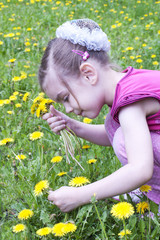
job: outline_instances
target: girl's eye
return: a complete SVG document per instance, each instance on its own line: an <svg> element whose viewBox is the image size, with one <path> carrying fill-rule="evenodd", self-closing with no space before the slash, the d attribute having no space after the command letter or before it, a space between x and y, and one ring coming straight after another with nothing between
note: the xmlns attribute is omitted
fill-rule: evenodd
<svg viewBox="0 0 160 240"><path fill-rule="evenodd" d="M63 101L66 102L69 100L69 95L65 96Z"/></svg>

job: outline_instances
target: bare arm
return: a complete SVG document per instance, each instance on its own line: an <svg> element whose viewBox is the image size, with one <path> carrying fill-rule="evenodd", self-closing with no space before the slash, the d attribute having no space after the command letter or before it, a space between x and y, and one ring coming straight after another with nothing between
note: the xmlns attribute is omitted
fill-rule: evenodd
<svg viewBox="0 0 160 240"><path fill-rule="evenodd" d="M153 169L153 155L152 144L150 134L146 120L145 112L143 110L140 105L136 104L131 105L133 106L126 107L122 109L119 116L120 123L124 134L126 151L127 152L128 164L124 166L109 176L101 180L89 185L83 187L83 191L86 191L86 195L88 192L88 201L93 192L97 194L97 199L102 199L108 197L125 193L137 188L147 182L152 177Z"/></svg>
<svg viewBox="0 0 160 240"><path fill-rule="evenodd" d="M112 174L98 181L82 187L78 188L74 188L64 187L57 190L58 191L51 192L48 198L49 200L53 200L56 205L63 211L70 211L76 207L90 202L91 197L95 192L97 199L101 199L125 193L137 188L145 183L152 177L153 169L153 155L152 144L150 134L146 120L146 112L144 107L143 109L143 104L137 103L121 109L119 116L120 123L124 134L127 156L128 160L128 164L124 166ZM68 201L69 197L71 199Z"/></svg>
<svg viewBox="0 0 160 240"><path fill-rule="evenodd" d="M48 113L43 116L43 119L47 121L51 129L54 133L59 134L59 133L62 129L66 128L66 125L79 137L87 140L98 145L109 146L111 145L106 132L104 124L96 125L90 124L86 124L82 122L80 122L70 118L66 115L58 111L52 106L51 105L50 111L51 109L51 113Z"/></svg>

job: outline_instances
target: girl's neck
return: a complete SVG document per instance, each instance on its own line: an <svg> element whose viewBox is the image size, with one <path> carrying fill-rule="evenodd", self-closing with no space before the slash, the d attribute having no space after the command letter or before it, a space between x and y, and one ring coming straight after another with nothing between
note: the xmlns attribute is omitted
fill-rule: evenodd
<svg viewBox="0 0 160 240"><path fill-rule="evenodd" d="M124 77L126 73L118 72L110 68L108 69L103 73L104 75L103 79L104 79L103 85L104 83L105 99L105 104L110 105L108 106L112 106L114 100L116 88L119 81Z"/></svg>

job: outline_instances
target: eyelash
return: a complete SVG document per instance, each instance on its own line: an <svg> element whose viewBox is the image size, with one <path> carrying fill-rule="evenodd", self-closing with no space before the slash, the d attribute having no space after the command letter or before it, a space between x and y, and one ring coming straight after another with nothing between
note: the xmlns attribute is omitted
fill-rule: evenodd
<svg viewBox="0 0 160 240"><path fill-rule="evenodd" d="M69 95L65 96L63 101L65 102L69 100Z"/></svg>

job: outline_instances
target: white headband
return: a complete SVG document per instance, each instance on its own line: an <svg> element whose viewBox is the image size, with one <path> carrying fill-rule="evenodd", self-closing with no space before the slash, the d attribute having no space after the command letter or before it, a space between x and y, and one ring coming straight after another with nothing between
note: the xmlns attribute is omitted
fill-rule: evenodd
<svg viewBox="0 0 160 240"><path fill-rule="evenodd" d="M87 50L102 51L100 50L108 52L110 48L110 43L108 40L107 36L97 24L93 21L88 19L86 20L89 21L93 22L99 27L97 27L92 30L91 30L85 26L82 28L76 24L76 21L83 21L83 18L82 20L78 20L68 21L63 24L57 28L56 32L56 36L57 38L61 38L67 40L68 40L74 44L78 44L82 46L86 46Z"/></svg>

